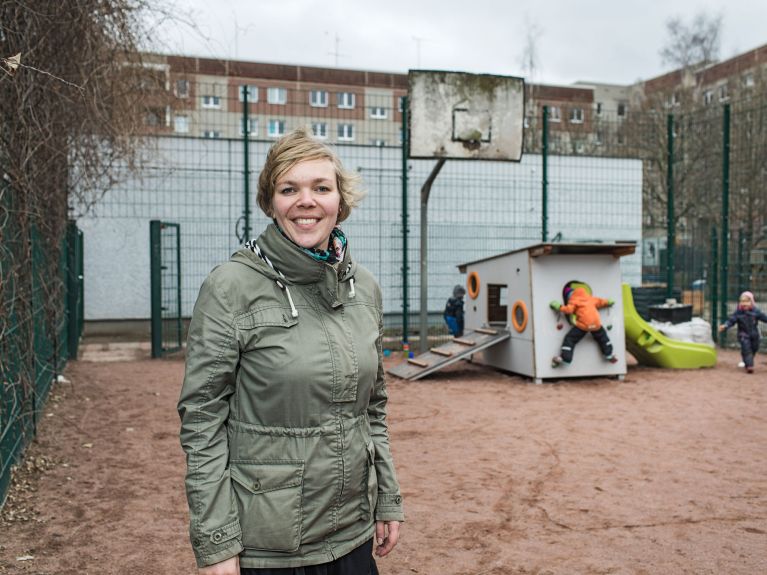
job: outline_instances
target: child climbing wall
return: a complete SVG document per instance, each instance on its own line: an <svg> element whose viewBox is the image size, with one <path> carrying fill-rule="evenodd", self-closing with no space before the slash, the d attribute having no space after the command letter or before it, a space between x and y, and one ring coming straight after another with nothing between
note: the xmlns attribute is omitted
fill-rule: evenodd
<svg viewBox="0 0 767 575"><path fill-rule="evenodd" d="M549 306L559 313L575 316L575 324L565 336L560 353L552 359L552 367L557 367L563 364L570 364L573 358L575 347L589 332L598 344L605 359L615 364L618 360L613 351L613 346L602 323L598 309L614 305L614 301L595 297L589 294L585 288L576 284L577 288L571 285L565 286L563 294L566 305L562 305L557 301L552 301Z"/></svg>

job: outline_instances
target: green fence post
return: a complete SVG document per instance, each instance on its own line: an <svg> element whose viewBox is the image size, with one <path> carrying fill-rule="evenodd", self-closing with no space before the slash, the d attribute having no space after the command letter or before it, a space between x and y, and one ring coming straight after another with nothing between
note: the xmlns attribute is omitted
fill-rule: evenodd
<svg viewBox="0 0 767 575"><path fill-rule="evenodd" d="M157 358L162 356L162 304L161 297L162 293L161 276L162 257L161 250L161 236L162 222L158 220L152 220L150 223L150 263L151 285L151 353L153 358Z"/></svg>
<svg viewBox="0 0 767 575"><path fill-rule="evenodd" d="M711 235L711 267L709 275L710 283L711 324L712 338L715 342L719 338L717 317L718 301L718 276L719 272L718 267L718 237L716 228L712 226Z"/></svg>
<svg viewBox="0 0 767 575"><path fill-rule="evenodd" d="M242 88L243 96L243 144L244 156L243 160L244 178L244 230L243 243L250 240L250 180L249 157L249 102L248 98L249 94L249 86L243 84Z"/></svg>
<svg viewBox="0 0 767 575"><path fill-rule="evenodd" d="M548 235L548 128L549 106L543 106L542 131L542 221L542 242L546 242Z"/></svg>
<svg viewBox="0 0 767 575"><path fill-rule="evenodd" d="M728 284L729 266L729 198L730 176L730 105L725 103L723 118L723 153L722 176L722 211L721 268L721 285L720 314L722 319L727 318L727 304L729 296ZM724 334L720 335L720 344L724 343Z"/></svg>
<svg viewBox="0 0 767 575"><path fill-rule="evenodd" d="M674 289L675 253L675 229L673 167L674 155L674 119L672 114L667 115L667 238L666 261L666 281L667 285L666 294L666 298L672 298Z"/></svg>
<svg viewBox="0 0 767 575"><path fill-rule="evenodd" d="M70 359L77 359L79 336L78 328L80 323L79 312L79 288L80 282L77 258L78 252L78 230L75 221L69 221L67 228L66 254L67 270L66 284L67 296L66 316L67 318L67 341L68 353L67 357Z"/></svg>
<svg viewBox="0 0 767 575"><path fill-rule="evenodd" d="M402 321L403 331L402 340L403 344L408 344L409 338L409 325L408 278L409 274L408 255L408 176L409 136L408 113L409 100L406 95L402 99L402 213L401 217L402 225L402 301L403 299L402 308L403 312Z"/></svg>
<svg viewBox="0 0 767 575"><path fill-rule="evenodd" d="M746 289L744 279L744 252L745 236L744 231L741 227L738 234L737 268L738 293L742 293Z"/></svg>
<svg viewBox="0 0 767 575"><path fill-rule="evenodd" d="M177 345L178 349L181 349L183 337L182 336L182 330L183 326L182 321L182 300L181 277L181 248L180 225L176 225L176 247L177 279Z"/></svg>

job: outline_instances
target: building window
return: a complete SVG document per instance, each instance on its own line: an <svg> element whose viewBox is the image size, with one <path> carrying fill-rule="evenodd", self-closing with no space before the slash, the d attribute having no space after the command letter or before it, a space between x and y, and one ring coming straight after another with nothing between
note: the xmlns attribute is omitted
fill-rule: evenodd
<svg viewBox="0 0 767 575"><path fill-rule="evenodd" d="M397 98L398 104L398 112L402 113L404 109L404 106L405 96L400 96Z"/></svg>
<svg viewBox="0 0 767 575"><path fill-rule="evenodd" d="M555 122L561 122L561 109L557 106L549 106L548 109L549 120Z"/></svg>
<svg viewBox="0 0 767 575"><path fill-rule="evenodd" d="M221 109L221 99L219 96L203 95L202 98L202 108L213 109Z"/></svg>
<svg viewBox="0 0 767 575"><path fill-rule="evenodd" d="M354 125L350 124L343 123L338 125L338 130L337 132L339 141L350 141L354 140Z"/></svg>
<svg viewBox="0 0 767 575"><path fill-rule="evenodd" d="M221 137L221 133L220 131L212 130L206 130L202 132L202 137L206 139L220 139Z"/></svg>
<svg viewBox="0 0 767 575"><path fill-rule="evenodd" d="M312 123L311 127L313 136L319 139L323 139L327 138L327 123L323 122L318 122L316 123Z"/></svg>
<svg viewBox="0 0 767 575"><path fill-rule="evenodd" d="M370 139L370 144L377 147L383 147L386 145L386 141L382 139Z"/></svg>
<svg viewBox="0 0 767 575"><path fill-rule="evenodd" d="M270 119L268 127L268 137L279 137L285 134L285 120Z"/></svg>
<svg viewBox="0 0 767 575"><path fill-rule="evenodd" d="M355 106L355 94L350 92L338 92L337 95L337 107L343 109L353 109Z"/></svg>
<svg viewBox="0 0 767 575"><path fill-rule="evenodd" d="M183 98L189 98L189 81L186 79L178 79L175 83L174 89L176 97Z"/></svg>
<svg viewBox="0 0 767 575"><path fill-rule="evenodd" d="M681 97L679 93L680 92L675 92L672 94L671 101L671 105L674 106L679 106L681 103Z"/></svg>
<svg viewBox="0 0 767 575"><path fill-rule="evenodd" d="M743 86L746 88L750 88L754 86L755 82L753 73L747 73L743 75L742 80Z"/></svg>
<svg viewBox="0 0 767 575"><path fill-rule="evenodd" d="M627 104L623 102L619 102L617 108L617 114L620 118L621 117L625 116L627 111Z"/></svg>
<svg viewBox="0 0 767 575"><path fill-rule="evenodd" d="M287 102L287 89L280 87L269 87L267 90L267 102L270 104L285 105Z"/></svg>
<svg viewBox="0 0 767 575"><path fill-rule="evenodd" d="M597 102L596 105L596 113L597 115L601 115L602 113L602 104L601 102Z"/></svg>
<svg viewBox="0 0 767 575"><path fill-rule="evenodd" d="M248 93L248 102L253 103L258 102L259 96L258 91L258 87L254 85L250 85L242 86L242 85L238 87L239 101L244 103L244 93L246 89Z"/></svg>
<svg viewBox="0 0 767 575"><path fill-rule="evenodd" d="M377 119L386 119L388 116L388 111L384 107L376 106L370 108L370 118Z"/></svg>
<svg viewBox="0 0 767 575"><path fill-rule="evenodd" d="M148 126L154 127L158 127L163 125L165 116L165 110L161 108L150 108L145 111L144 120L144 124Z"/></svg>
<svg viewBox="0 0 767 575"><path fill-rule="evenodd" d="M323 90L312 90L310 93L310 105L313 107L328 107L328 92Z"/></svg>
<svg viewBox="0 0 767 575"><path fill-rule="evenodd" d="M507 313L507 304L508 294L507 285L497 284L488 284L488 312L487 319L490 324L506 324L508 316Z"/></svg>
<svg viewBox="0 0 767 575"><path fill-rule="evenodd" d="M185 134L189 132L189 117L184 115L176 115L174 118L174 132L179 133Z"/></svg>
<svg viewBox="0 0 767 575"><path fill-rule="evenodd" d="M703 94L703 101L704 105L709 105L713 102L714 96L713 91L709 90L706 90Z"/></svg>
<svg viewBox="0 0 767 575"><path fill-rule="evenodd" d="M582 108L571 108L570 110L569 121L572 123L583 123L584 119L584 114Z"/></svg>
<svg viewBox="0 0 767 575"><path fill-rule="evenodd" d="M253 137L257 136L258 130L258 118L252 118L248 120L248 133L249 137ZM243 123L240 119L239 126L240 124L239 133L240 136L244 136Z"/></svg>
<svg viewBox="0 0 767 575"><path fill-rule="evenodd" d="M719 96L719 100L721 101L725 101L727 100L729 96L728 91L728 85L726 84L722 84L718 89Z"/></svg>

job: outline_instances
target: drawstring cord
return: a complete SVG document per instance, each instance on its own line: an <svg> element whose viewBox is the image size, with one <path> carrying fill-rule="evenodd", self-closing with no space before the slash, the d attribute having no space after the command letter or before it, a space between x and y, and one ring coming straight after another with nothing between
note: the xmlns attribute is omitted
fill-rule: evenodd
<svg viewBox="0 0 767 575"><path fill-rule="evenodd" d="M353 277L349 279L350 283L350 288L349 297L351 298L355 298L354 278ZM344 272L343 273L343 277L345 277L350 271L352 267L352 263L350 262L349 262Z"/></svg>
<svg viewBox="0 0 767 575"><path fill-rule="evenodd" d="M261 251L254 239L246 243L245 246L253 251L278 274L286 282L286 278L282 272L276 268L266 255ZM291 316L294 318L298 317L298 312L295 306L290 292L287 283L284 283L279 280L275 280L275 282L280 289L286 293L291 310Z"/></svg>
<svg viewBox="0 0 767 575"><path fill-rule="evenodd" d="M276 268L266 255L261 250L255 240L246 241L245 247L249 249L255 253L277 273L282 279L286 281L284 274ZM295 306L290 292L286 283L284 283L279 280L275 280L275 282L280 289L285 292L290 305L292 318L298 317L298 312ZM349 297L354 299L356 295L354 284L354 279L353 277L349 279L350 286ZM349 273L352 267L352 263L349 262L343 274L343 276Z"/></svg>

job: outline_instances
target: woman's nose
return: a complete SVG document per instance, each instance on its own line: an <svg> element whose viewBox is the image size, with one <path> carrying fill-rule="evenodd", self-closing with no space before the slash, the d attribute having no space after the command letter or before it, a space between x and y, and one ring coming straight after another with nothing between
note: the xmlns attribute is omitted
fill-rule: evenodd
<svg viewBox="0 0 767 575"><path fill-rule="evenodd" d="M305 188L299 191L298 205L303 206L311 206L315 205L315 201L314 196L311 189Z"/></svg>

